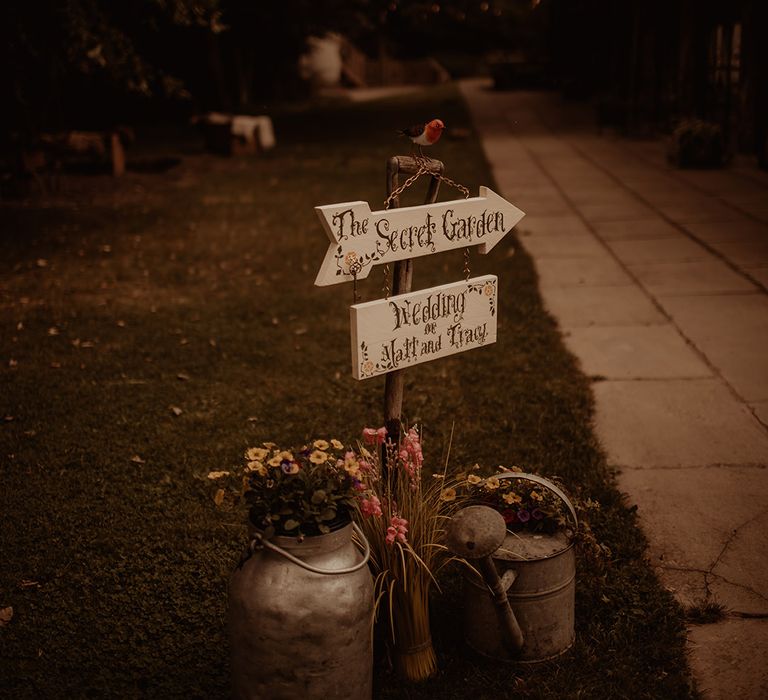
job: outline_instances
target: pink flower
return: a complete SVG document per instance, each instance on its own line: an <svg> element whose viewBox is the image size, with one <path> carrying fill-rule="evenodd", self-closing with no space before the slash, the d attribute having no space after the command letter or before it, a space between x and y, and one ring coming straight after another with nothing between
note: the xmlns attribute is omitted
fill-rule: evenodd
<svg viewBox="0 0 768 700"><path fill-rule="evenodd" d="M358 465L362 473L363 472L369 472L373 469L371 465L368 461L361 459L359 460L358 461Z"/></svg>
<svg viewBox="0 0 768 700"><path fill-rule="evenodd" d="M406 535L408 531L408 521L395 515L393 515L391 519L391 523L387 530L386 541L388 545L393 545L395 540L397 540L404 544L406 543Z"/></svg>
<svg viewBox="0 0 768 700"><path fill-rule="evenodd" d="M398 456L404 468L409 474L411 481L411 489L417 489L421 476L420 472L423 464L423 456L422 449L418 432L412 427L404 437L399 451Z"/></svg>
<svg viewBox="0 0 768 700"><path fill-rule="evenodd" d="M368 445L376 445L376 446L384 444L387 435L387 431L385 427L382 427L377 429L369 428L363 428L363 434L364 442Z"/></svg>
<svg viewBox="0 0 768 700"><path fill-rule="evenodd" d="M411 428L403 441L403 446L408 460L412 462L415 468L420 469L423 463L423 455L420 440L418 433L415 429Z"/></svg>
<svg viewBox="0 0 768 700"><path fill-rule="evenodd" d="M372 495L368 498L362 499L360 506L362 514L366 517L375 516L382 516L381 504L379 499L376 495Z"/></svg>

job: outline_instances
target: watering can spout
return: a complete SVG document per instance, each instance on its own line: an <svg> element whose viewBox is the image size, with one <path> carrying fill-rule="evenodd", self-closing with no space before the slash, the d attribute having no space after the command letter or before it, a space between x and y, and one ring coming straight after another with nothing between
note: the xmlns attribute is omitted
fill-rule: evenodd
<svg viewBox="0 0 768 700"><path fill-rule="evenodd" d="M506 572L503 579L500 578L491 556L502 544L506 535L506 527L503 517L496 511L486 506L470 506L461 510L451 519L447 533L447 546L454 554L469 560L474 560L493 597L496 613L508 647L511 652L517 652L522 649L524 642L523 633L509 603L506 592L514 580L514 572Z"/></svg>

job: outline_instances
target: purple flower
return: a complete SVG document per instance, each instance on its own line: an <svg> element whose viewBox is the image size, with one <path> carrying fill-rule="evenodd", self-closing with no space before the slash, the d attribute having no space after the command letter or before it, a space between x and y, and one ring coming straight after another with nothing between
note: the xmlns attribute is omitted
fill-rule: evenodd
<svg viewBox="0 0 768 700"><path fill-rule="evenodd" d="M534 508L531 514L534 520L541 520L545 517L543 512L538 508Z"/></svg>
<svg viewBox="0 0 768 700"><path fill-rule="evenodd" d="M522 510L517 511L517 518L521 523L525 523L529 521L531 516L529 512L524 509L520 509Z"/></svg>

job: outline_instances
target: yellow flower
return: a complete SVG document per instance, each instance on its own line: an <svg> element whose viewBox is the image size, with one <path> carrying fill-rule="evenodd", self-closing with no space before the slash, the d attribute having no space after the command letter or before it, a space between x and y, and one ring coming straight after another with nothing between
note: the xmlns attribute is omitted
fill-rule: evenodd
<svg viewBox="0 0 768 700"><path fill-rule="evenodd" d="M328 454L320 450L314 450L309 457L309 461L317 465L325 463L328 459Z"/></svg>
<svg viewBox="0 0 768 700"><path fill-rule="evenodd" d="M513 492L504 493L502 497L506 504L512 505L516 503L520 503L522 499L519 495Z"/></svg>
<svg viewBox="0 0 768 700"><path fill-rule="evenodd" d="M262 462L258 461L250 461L247 465L247 472L257 472L261 476L267 476L268 471Z"/></svg>
<svg viewBox="0 0 768 700"><path fill-rule="evenodd" d="M498 478L494 477L491 477L486 480L485 488L489 490L494 490L500 487L500 482Z"/></svg>
<svg viewBox="0 0 768 700"><path fill-rule="evenodd" d="M245 457L249 462L254 461L263 461L268 454L268 450L264 448L249 448L245 453Z"/></svg>
<svg viewBox="0 0 768 700"><path fill-rule="evenodd" d="M540 493L535 491L531 491L530 496L533 499L538 501L542 501L544 497Z"/></svg>
<svg viewBox="0 0 768 700"><path fill-rule="evenodd" d="M516 466L512 466L510 470L510 471L518 473L522 473L523 471L520 467Z"/></svg>
<svg viewBox="0 0 768 700"><path fill-rule="evenodd" d="M331 442L332 447L337 450L343 449L344 446L343 443L336 439L332 439Z"/></svg>
<svg viewBox="0 0 768 700"><path fill-rule="evenodd" d="M463 481L467 478L467 474L466 472L463 472L456 474L455 477L457 481Z"/></svg>
<svg viewBox="0 0 768 700"><path fill-rule="evenodd" d="M482 480L480 477L474 474L470 474L467 478L468 483L473 484L477 484L481 482Z"/></svg>
<svg viewBox="0 0 768 700"><path fill-rule="evenodd" d="M249 477L243 475L242 480L242 492L244 493L249 490L251 490L250 481Z"/></svg>
<svg viewBox="0 0 768 700"><path fill-rule="evenodd" d="M442 491L440 496L440 500L447 502L455 501L456 495L456 490L453 488L447 488Z"/></svg>
<svg viewBox="0 0 768 700"><path fill-rule="evenodd" d="M349 457L344 459L343 468L350 476L359 477L360 473L360 469L359 465L357 461L354 457Z"/></svg>
<svg viewBox="0 0 768 700"><path fill-rule="evenodd" d="M277 446L275 443L271 442L264 442L262 443L265 448L272 449L276 448Z"/></svg>
<svg viewBox="0 0 768 700"><path fill-rule="evenodd" d="M281 457L278 455L274 455L267 463L268 465L272 467L279 467L282 461Z"/></svg>
<svg viewBox="0 0 768 700"><path fill-rule="evenodd" d="M288 461L294 461L294 457L292 453L288 451L281 451L278 456L281 460Z"/></svg>
<svg viewBox="0 0 768 700"><path fill-rule="evenodd" d="M208 473L207 478L213 480L221 478L230 474L230 471L212 471Z"/></svg>
<svg viewBox="0 0 768 700"><path fill-rule="evenodd" d="M327 450L329 446L329 443L324 440L321 439L313 441L313 445L314 447L319 450Z"/></svg>
<svg viewBox="0 0 768 700"><path fill-rule="evenodd" d="M444 479L445 477L445 475L440 473L433 473L432 476L432 478L437 479Z"/></svg>

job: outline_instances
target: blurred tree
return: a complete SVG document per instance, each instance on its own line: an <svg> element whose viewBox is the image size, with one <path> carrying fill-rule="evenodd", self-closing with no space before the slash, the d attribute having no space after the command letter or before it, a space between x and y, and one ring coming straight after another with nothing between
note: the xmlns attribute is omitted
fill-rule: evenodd
<svg viewBox="0 0 768 700"><path fill-rule="evenodd" d="M2 74L3 132L31 133L44 128L61 128L76 120L79 126L100 126L120 119L119 109L123 98L161 96L171 98L185 98L189 96L182 81L164 69L156 59L162 58L157 37L161 32L176 29L204 28L209 33L221 32L219 0L127 0L117 3L106 0L9 0L0 9L4 70Z"/></svg>

